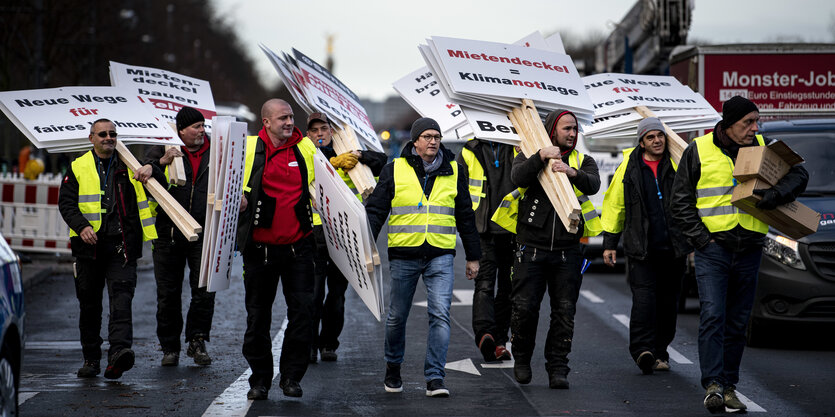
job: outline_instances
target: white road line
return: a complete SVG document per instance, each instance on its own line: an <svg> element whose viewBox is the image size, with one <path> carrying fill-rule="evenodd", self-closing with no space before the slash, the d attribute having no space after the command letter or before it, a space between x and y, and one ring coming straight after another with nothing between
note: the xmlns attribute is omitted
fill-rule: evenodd
<svg viewBox="0 0 835 417"><path fill-rule="evenodd" d="M747 412L766 412L766 410L757 404L752 401L747 397L738 391L735 392L742 403L743 402L747 407Z"/></svg>
<svg viewBox="0 0 835 417"><path fill-rule="evenodd" d="M253 401L246 399L246 395L249 389L249 383L248 379L252 372L249 368L220 395L212 401L211 405L204 412L203 417L231 417L238 416L242 417L246 416ZM272 342L272 353L274 360L277 365L281 355L283 339L288 323L287 317L285 318L278 333ZM274 377L279 374L279 367L275 365L274 372Z"/></svg>
<svg viewBox="0 0 835 417"><path fill-rule="evenodd" d="M22 405L25 402L38 394L40 392L19 392L18 397L18 406Z"/></svg>
<svg viewBox="0 0 835 417"><path fill-rule="evenodd" d="M668 345L668 352L670 359L679 364L693 364L693 362L688 359L679 352L672 347ZM630 317L623 314L612 314L615 319L629 329L629 323Z"/></svg>
<svg viewBox="0 0 835 417"><path fill-rule="evenodd" d="M454 297L451 303L451 307L458 306L472 306L474 290L465 289L459 290L455 289L457 290L453 290L453 295ZM424 301L413 302L413 306L428 307L428 302L424 300Z"/></svg>
<svg viewBox="0 0 835 417"><path fill-rule="evenodd" d="M605 301L599 297L592 292L588 290L581 290L580 293L582 295L592 303L602 303Z"/></svg>

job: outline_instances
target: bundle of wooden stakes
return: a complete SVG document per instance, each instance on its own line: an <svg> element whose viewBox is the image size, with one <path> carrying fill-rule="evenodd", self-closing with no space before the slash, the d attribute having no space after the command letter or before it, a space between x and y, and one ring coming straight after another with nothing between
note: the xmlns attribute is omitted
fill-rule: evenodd
<svg viewBox="0 0 835 417"><path fill-rule="evenodd" d="M376 185L376 181L370 168L364 164L358 163L355 167L347 171L347 173L354 185L358 193L365 199L372 193ZM339 155L344 153L362 149L355 132L349 125L343 124L341 128L334 126L333 131L332 143L335 152Z"/></svg>
<svg viewBox="0 0 835 417"><path fill-rule="evenodd" d="M198 234L202 232L202 228L198 222L168 193L167 189L154 178L151 178L146 182L145 187L171 219L177 228L181 231L188 241L193 242L198 239ZM136 172L141 168L141 164L121 141L116 141L116 149L119 156L122 161L131 171Z"/></svg>
<svg viewBox="0 0 835 417"><path fill-rule="evenodd" d="M539 174L539 181L566 230L572 233L577 233L582 212L580 205L574 192L573 187L564 173L552 171L549 166ZM552 146L551 139L547 133L536 108L531 100L523 99L520 108L515 108L507 114L521 139L521 150L529 158L543 148Z"/></svg>

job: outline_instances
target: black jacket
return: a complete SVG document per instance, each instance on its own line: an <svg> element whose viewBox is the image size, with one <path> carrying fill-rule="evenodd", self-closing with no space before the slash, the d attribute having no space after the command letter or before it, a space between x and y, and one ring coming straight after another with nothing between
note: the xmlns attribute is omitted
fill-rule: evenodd
<svg viewBox="0 0 835 417"><path fill-rule="evenodd" d="M171 195L202 227L205 223L208 185L208 176L209 151L207 150L201 159L200 165L197 169L196 183L192 180L193 170L190 160L187 156L182 157L186 180L186 185L180 186L169 184L168 191ZM157 210L156 227L159 241L173 244L175 240L180 243L187 242L186 238L176 227L166 212L160 208ZM160 164L159 160L165 154L164 146L152 146L146 152L145 162L164 172L165 166ZM202 242L203 234L201 231L198 242Z"/></svg>
<svg viewBox="0 0 835 417"><path fill-rule="evenodd" d="M115 192L116 210L122 231L119 240L125 249L126 261L133 261L142 257L142 246L143 242L142 229L134 188L129 177L127 168L114 152L114 162L112 176L107 181L113 183L113 187L107 187ZM60 187L58 206L63 219L71 229L78 233L91 224L83 216L78 206L78 198L79 184L70 164ZM99 243L92 245L85 243L80 236L75 236L70 239L72 255L78 258L95 259L100 250L97 246L105 242L116 244L111 240L106 240L99 234ZM161 171L154 167L153 177L164 182L164 177ZM101 181L99 177L93 181Z"/></svg>
<svg viewBox="0 0 835 417"><path fill-rule="evenodd" d="M519 205L519 211L517 225L517 240L520 244L537 248L551 250L565 249L577 246L583 234L584 220L581 218L577 233L572 234L565 229L538 180L538 174L549 165L542 161L538 152L529 158L525 157L523 153L519 153L514 160L511 176L513 183L518 187L529 187ZM591 156L585 155L581 166L577 171L577 176L568 180L587 196L595 195L601 186L597 164ZM568 163L569 153L562 158L563 162Z"/></svg>
<svg viewBox="0 0 835 417"><path fill-rule="evenodd" d="M624 209L624 225L621 233L604 232L603 248L615 250L622 234L624 251L626 256L642 260L647 259L648 253L658 248L651 247L650 242L662 241L660 246L666 245L666 249L672 250L676 258L693 251L684 238L677 224L672 218L670 206L676 172L673 168L667 150L661 159L657 169L657 177L658 189L656 189L655 180L650 168L642 160L643 150L639 145L629 155L623 179ZM660 201L664 216L651 216L648 209L650 204L657 204L658 199L657 194L660 189L662 197Z"/></svg>
<svg viewBox="0 0 835 417"><path fill-rule="evenodd" d="M475 224L474 214L468 188L468 178L466 166L459 165L458 171L457 192L455 199L455 214L456 226L463 244L467 261L478 260L482 257L479 238ZM394 162L390 162L384 166L375 189L367 200L366 209L368 219L374 238L378 236L389 214L395 190L394 177ZM422 160L416 155L412 155L413 143L409 141L400 153L415 171L418 179L422 184L426 180L424 193L428 198L434 185L435 177L443 175L452 175L452 168L450 162L454 163L453 159L454 155L441 144L440 149L443 156L443 161L440 168L427 178L423 168ZM432 258L446 254L455 254L455 250L438 248L426 242L420 247L388 247L388 254L390 259L401 259Z"/></svg>
<svg viewBox="0 0 835 417"><path fill-rule="evenodd" d="M272 213L270 207L275 208L275 200L262 191L262 180L266 159L266 152L263 140L259 137L256 141L256 146L253 163L248 185L251 190L243 194L247 201L247 208L239 214L237 234L237 242L238 250L244 253L251 242L255 210L257 206L265 207L265 212ZM303 231L307 232L312 231L312 212L307 173L307 162L296 144L292 148L301 174L302 192L298 202L294 206L295 213ZM270 227L271 222L276 220L270 216L263 216L259 219L260 227ZM301 135L300 131L295 127L296 132Z"/></svg>
<svg viewBox="0 0 835 417"><path fill-rule="evenodd" d="M730 230L711 234L708 229L702 222L696 207L696 186L700 178L701 168L700 160L695 142L691 142L682 155L674 184L671 206L673 219L677 222L688 242L695 248L702 248L713 239L726 249L735 252L741 252L756 248L762 247L765 238L763 234L745 229L738 225ZM778 204L784 204L793 201L805 190L808 179L808 173L802 164L797 164L772 188L778 192ZM739 146L727 145L728 140L723 140L717 136L725 134L717 132L721 128L718 123L713 133L713 142L718 147L735 162ZM769 145L773 141L765 138L765 143ZM750 146L759 146L755 140Z"/></svg>
<svg viewBox="0 0 835 417"><path fill-rule="evenodd" d="M490 220L504 197L516 188L511 179L511 169L514 157L514 151L513 146L509 145L474 139L466 142L464 147L472 152L484 171L487 178L483 191L486 195L481 200L478 207L475 211L475 217L476 227L479 233L509 234L510 233ZM461 152L455 159L462 165L466 165Z"/></svg>

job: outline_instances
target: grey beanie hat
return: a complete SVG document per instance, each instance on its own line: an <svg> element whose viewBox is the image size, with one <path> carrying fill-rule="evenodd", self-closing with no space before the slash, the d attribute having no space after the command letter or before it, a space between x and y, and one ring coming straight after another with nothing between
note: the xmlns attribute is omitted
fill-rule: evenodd
<svg viewBox="0 0 835 417"><path fill-rule="evenodd" d="M419 136L425 131L431 129L437 130L441 134L441 129L438 123L433 119L424 117L416 120L413 124L411 128L410 135L412 142L416 141Z"/></svg>
<svg viewBox="0 0 835 417"><path fill-rule="evenodd" d="M637 128L638 140L639 141L649 132L654 130L658 130L662 132L666 132L662 123L658 118L654 117L649 117L641 120L639 123Z"/></svg>

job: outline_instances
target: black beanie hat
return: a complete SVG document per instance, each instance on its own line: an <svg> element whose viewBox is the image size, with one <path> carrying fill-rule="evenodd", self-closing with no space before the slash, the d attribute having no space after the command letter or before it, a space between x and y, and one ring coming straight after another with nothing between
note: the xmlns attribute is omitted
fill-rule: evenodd
<svg viewBox="0 0 835 417"><path fill-rule="evenodd" d="M438 123L433 119L424 117L416 120L413 124L411 128L410 135L412 143L417 140L417 139L424 131L432 129L436 130L441 134L441 129Z"/></svg>
<svg viewBox="0 0 835 417"><path fill-rule="evenodd" d="M724 102L722 109L723 114L723 118L721 122L721 128L726 129L750 113L755 111L759 111L756 105L746 98L739 96L735 96Z"/></svg>
<svg viewBox="0 0 835 417"><path fill-rule="evenodd" d="M176 124L178 132L193 124L201 121L205 122L204 116L197 110L191 107L185 106L184 105L176 115Z"/></svg>

